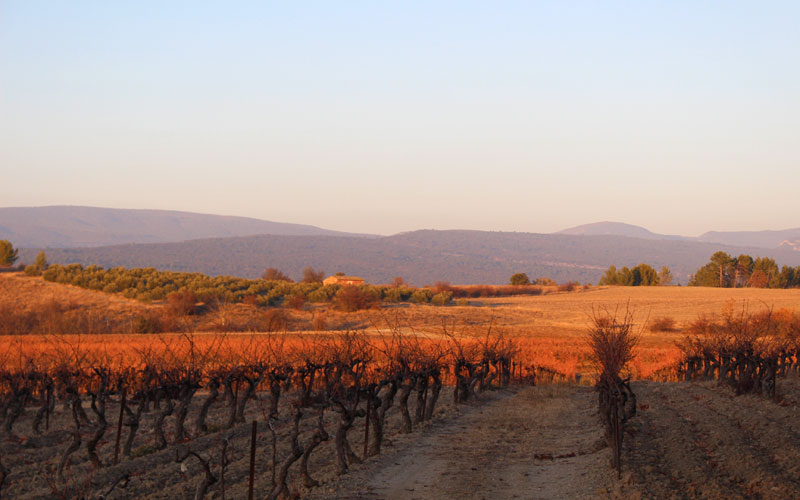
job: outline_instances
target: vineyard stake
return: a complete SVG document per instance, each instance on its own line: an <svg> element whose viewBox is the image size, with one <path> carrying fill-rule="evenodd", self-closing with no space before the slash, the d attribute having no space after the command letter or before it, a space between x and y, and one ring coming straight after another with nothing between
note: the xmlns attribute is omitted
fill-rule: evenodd
<svg viewBox="0 0 800 500"><path fill-rule="evenodd" d="M46 401L45 420L45 430L49 432L50 410L50 404L51 400L50 391L48 390L46 394L47 402Z"/></svg>
<svg viewBox="0 0 800 500"><path fill-rule="evenodd" d="M371 403L372 401L371 397L367 399L366 423L365 426L364 449L364 453L363 455L366 460L367 455L369 438L370 419L372 407Z"/></svg>
<svg viewBox="0 0 800 500"><path fill-rule="evenodd" d="M228 443L228 439L223 439L221 445L222 445L220 465L220 483L222 500L225 500L225 470L227 463L226 454Z"/></svg>
<svg viewBox="0 0 800 500"><path fill-rule="evenodd" d="M249 481L248 492L248 500L253 500L254 477L255 461L256 442L257 436L257 422L255 419L252 424L250 455Z"/></svg>
<svg viewBox="0 0 800 500"><path fill-rule="evenodd" d="M123 389L121 397L120 409L118 421L117 432L115 443L114 461L112 462L116 465L119 461L120 441L123 421L123 416L126 403L126 391Z"/></svg>

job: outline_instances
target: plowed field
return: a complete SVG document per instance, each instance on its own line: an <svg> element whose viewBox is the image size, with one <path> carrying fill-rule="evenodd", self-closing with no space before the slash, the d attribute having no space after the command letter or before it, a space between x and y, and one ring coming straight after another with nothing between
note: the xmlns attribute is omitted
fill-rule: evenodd
<svg viewBox="0 0 800 500"><path fill-rule="evenodd" d="M779 384L780 402L776 403L757 396L734 396L729 389L713 382L661 384L650 382L638 382L633 386L641 406L631 425L625 446L624 463L629 471L624 477L628 488L646 498L702 498L717 499L750 498L779 499L800 498L800 386L798 379L780 379Z"/></svg>

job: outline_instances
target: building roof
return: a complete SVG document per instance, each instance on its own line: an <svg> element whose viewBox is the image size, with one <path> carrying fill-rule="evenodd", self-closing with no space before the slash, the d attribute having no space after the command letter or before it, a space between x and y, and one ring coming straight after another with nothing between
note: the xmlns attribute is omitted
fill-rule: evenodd
<svg viewBox="0 0 800 500"><path fill-rule="evenodd" d="M354 276L331 276L327 278L326 279L326 280L347 281L364 281L364 279L360 277Z"/></svg>

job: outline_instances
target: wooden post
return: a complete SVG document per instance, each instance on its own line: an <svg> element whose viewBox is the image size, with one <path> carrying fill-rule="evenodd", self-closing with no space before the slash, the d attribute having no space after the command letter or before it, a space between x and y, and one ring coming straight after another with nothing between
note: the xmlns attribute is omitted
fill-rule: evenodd
<svg viewBox="0 0 800 500"><path fill-rule="evenodd" d="M253 500L254 477L255 461L255 457L257 434L257 421L253 420L252 425L251 439L250 456L249 481L248 492L248 500Z"/></svg>
<svg viewBox="0 0 800 500"><path fill-rule="evenodd" d="M372 397L367 398L366 424L365 425L364 449L364 453L363 455L366 460L368 449L369 435L370 419L372 407L371 403L372 401Z"/></svg>
<svg viewBox="0 0 800 500"><path fill-rule="evenodd" d="M46 393L46 397L47 399L46 403L45 418L45 430L49 432L50 410L50 406L51 400L50 393L49 389Z"/></svg>
<svg viewBox="0 0 800 500"><path fill-rule="evenodd" d="M222 500L226 500L225 489L225 469L227 465L226 453L227 453L228 440L223 438L221 444L222 448L221 452L220 469L220 480L221 494Z"/></svg>
<svg viewBox="0 0 800 500"><path fill-rule="evenodd" d="M124 390L122 391L118 423L115 444L114 458L113 462L115 465L118 464L119 460L120 442L124 411L126 403L126 391Z"/></svg>

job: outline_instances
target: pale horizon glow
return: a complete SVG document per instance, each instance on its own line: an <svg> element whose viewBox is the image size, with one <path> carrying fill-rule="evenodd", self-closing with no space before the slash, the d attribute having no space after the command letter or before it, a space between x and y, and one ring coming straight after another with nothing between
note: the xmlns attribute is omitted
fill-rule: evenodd
<svg viewBox="0 0 800 500"><path fill-rule="evenodd" d="M496 4L481 2L71 2L10 0L0 3L0 206L74 205L191 211L314 225L342 231L385 234L421 229L473 229L547 233L591 222L616 221L642 226L656 233L696 236L707 231L783 229L800 226L800 32L796 28L800 5L794 2L749 3L515 2Z"/></svg>

